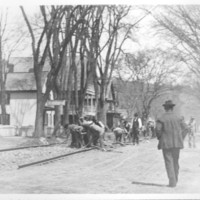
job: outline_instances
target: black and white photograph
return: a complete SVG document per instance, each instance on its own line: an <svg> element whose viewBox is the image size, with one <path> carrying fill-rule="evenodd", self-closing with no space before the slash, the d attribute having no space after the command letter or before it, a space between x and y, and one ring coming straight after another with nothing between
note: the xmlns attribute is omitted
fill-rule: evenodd
<svg viewBox="0 0 200 200"><path fill-rule="evenodd" d="M65 1L15 2L5 2L0 4L0 199L18 200L93 199L103 200L148 199L200 199L200 3L189 1L175 1L171 3L166 1L132 2L107 1L101 2L73 1Z"/></svg>

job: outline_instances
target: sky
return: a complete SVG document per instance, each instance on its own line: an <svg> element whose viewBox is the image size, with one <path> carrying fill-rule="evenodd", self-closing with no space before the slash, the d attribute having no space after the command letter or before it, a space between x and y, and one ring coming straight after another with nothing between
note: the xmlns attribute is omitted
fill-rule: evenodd
<svg viewBox="0 0 200 200"><path fill-rule="evenodd" d="M124 49L125 47L125 52L135 52L138 50L146 49L150 49L154 47L161 47L161 42L164 47L165 42L163 42L155 36L155 31L152 31L151 24L154 18L150 15L146 15L144 12L138 11L133 10L129 20L135 19L133 21L138 22L137 25L140 29L135 33L134 37L138 40L137 42L129 41L125 44ZM23 5L26 12L27 13L31 15L35 12L40 4L66 4L66 2L69 4L75 4L76 0L72 2L71 0L67 1L61 1L63 0L55 1L50 0L46 1L39 1L37 0L28 4L27 5L27 1L18 0L14 1L7 0L5 4L0 4L0 5L4 7L8 6L9 8L9 18L10 16L9 23L10 25L15 24L19 24L19 26L24 23L21 12L19 8L19 4ZM143 1L145 0L138 1L134 1L134 4L129 1L124 0L122 4L131 4L131 5L140 7L144 5L148 6L149 9L152 9L152 12L159 12L159 5L165 4L168 3L166 4L181 3L179 4L197 3L197 1L183 1L185 0L180 1L174 0L173 3L172 2L171 0L167 1L162 0L160 1ZM18 51L14 52L12 56L15 57L21 56L23 57L32 56L31 43L30 41L30 46L22 51ZM78 1L78 4L84 2L83 4L87 4L86 2L89 4L94 4L94 2L89 1ZM112 4L118 4L116 3L120 1L113 1L111 0L110 3L114 2L116 2ZM101 5L105 2L103 1L97 1L95 2L100 2Z"/></svg>
<svg viewBox="0 0 200 200"><path fill-rule="evenodd" d="M140 28L139 31L134 32L133 38L134 37L137 41L138 42L129 41L125 43L125 51L128 52L133 52L139 50L137 49L145 48L149 48L158 43L158 42L154 37L151 32L150 32L146 30L150 30L150 25L153 18L142 11L137 10L134 8L128 20L134 20L137 24L136 26ZM8 6L8 12L9 14L8 23L10 27L17 24L20 28L23 27L24 22L20 9L18 5L11 5L13 6L8 5L4 5L0 7L6 8L4 7ZM39 6L34 4L31 6L32 5L23 4L24 9L27 14L31 15L37 11L38 7ZM22 52L14 52L14 56L22 56L26 57L31 55L31 50L32 49L28 48ZM151 5L147 8L151 9L156 7L156 5ZM137 4L139 5L132 5L135 6L141 7L142 5ZM152 10L156 12L156 9Z"/></svg>
<svg viewBox="0 0 200 200"><path fill-rule="evenodd" d="M43 4L47 5L54 4L89 4L94 4L94 3L94 1L84 0L79 1L73 0L67 0L69 1L63 0L35 0L30 2L22 0L8 0L4 3L3 4L0 0L0 6L2 7L9 6L9 14L10 18L9 22L10 24L19 23L21 24L23 19L22 18L21 12L19 8L19 5L23 5L25 9L26 13L30 14L36 12L37 8L37 6ZM160 41L155 37L155 32L152 32L152 30L150 26L153 19L151 15L147 15L143 12L134 10L132 16L131 15L130 20L132 20L131 17L135 20L133 21L139 21L137 25L140 27L140 31L135 34L137 35L135 35L139 41L138 43L132 42L130 43L125 47L127 51L134 51L138 49L145 48L150 48L153 46L160 45ZM148 6L149 9L153 9L152 12L159 12L159 5L168 4L196 4L200 3L199 1L195 0L181 0L183 1L177 0L173 0L175 1L170 0L166 1L166 0L155 1L139 0L141 1L136 0L132 1L123 0L123 4L131 5L140 7L144 5ZM109 3L112 4L116 4L116 5L121 3L121 1L116 1L110 0ZM97 0L95 3L102 4L107 4L107 1L101 1ZM23 53L24 54L28 53L29 55L28 51ZM21 22L18 20L22 19ZM28 55L23 55L26 56Z"/></svg>
<svg viewBox="0 0 200 200"><path fill-rule="evenodd" d="M44 4L42 5L59 4L108 4L108 1L106 0L98 0L94 1L90 0L52 0L36 0L32 1L22 0L9 0L5 1L0 1L0 5L12 5L10 6L17 5L39 5ZM136 0L132 1L128 0L123 0L123 2L118 0L110 0L109 3L110 4L140 4L140 5L144 4L148 5L163 4L185 4L198 4L200 3L199 0Z"/></svg>

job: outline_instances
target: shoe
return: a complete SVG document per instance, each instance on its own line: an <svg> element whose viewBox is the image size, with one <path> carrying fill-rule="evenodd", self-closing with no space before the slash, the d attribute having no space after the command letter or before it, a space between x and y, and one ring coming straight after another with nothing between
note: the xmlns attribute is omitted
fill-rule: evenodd
<svg viewBox="0 0 200 200"><path fill-rule="evenodd" d="M178 177L176 177L176 185L178 182Z"/></svg>
<svg viewBox="0 0 200 200"><path fill-rule="evenodd" d="M176 183L171 183L167 186L172 188L176 187Z"/></svg>
<svg viewBox="0 0 200 200"><path fill-rule="evenodd" d="M174 188L175 186L176 188L176 184L169 184L168 187Z"/></svg>

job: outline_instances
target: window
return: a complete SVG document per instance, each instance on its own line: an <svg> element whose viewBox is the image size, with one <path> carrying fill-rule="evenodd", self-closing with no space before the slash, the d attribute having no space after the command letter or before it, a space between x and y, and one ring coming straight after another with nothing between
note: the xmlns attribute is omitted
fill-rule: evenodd
<svg viewBox="0 0 200 200"><path fill-rule="evenodd" d="M33 68L30 68L28 72L34 72Z"/></svg>
<svg viewBox="0 0 200 200"><path fill-rule="evenodd" d="M91 106L91 99L88 99L88 105Z"/></svg>
<svg viewBox="0 0 200 200"><path fill-rule="evenodd" d="M87 99L84 99L84 105L87 106L88 104L88 103Z"/></svg>
<svg viewBox="0 0 200 200"><path fill-rule="evenodd" d="M93 99L93 105L94 107L96 103L96 99Z"/></svg>
<svg viewBox="0 0 200 200"><path fill-rule="evenodd" d="M13 71L14 73L14 64L8 63L7 69L8 67L8 72L12 73Z"/></svg>
<svg viewBox="0 0 200 200"><path fill-rule="evenodd" d="M49 113L45 112L44 119L44 125L47 126L48 126L48 114Z"/></svg>

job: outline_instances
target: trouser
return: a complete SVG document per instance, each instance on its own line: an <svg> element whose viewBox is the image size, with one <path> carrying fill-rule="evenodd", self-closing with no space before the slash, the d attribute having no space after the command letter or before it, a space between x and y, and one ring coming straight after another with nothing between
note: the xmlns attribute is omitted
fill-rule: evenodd
<svg viewBox="0 0 200 200"><path fill-rule="evenodd" d="M138 145L139 143L139 130L135 129L133 131L133 144L137 143Z"/></svg>
<svg viewBox="0 0 200 200"><path fill-rule="evenodd" d="M196 146L195 141L195 137L194 132L190 132L188 135L188 143L189 147L191 147L195 148Z"/></svg>
<svg viewBox="0 0 200 200"><path fill-rule="evenodd" d="M89 142L87 146L91 146L92 144L96 146L98 142L99 141L101 149L102 148L104 147L103 139L104 137L104 129L100 130L97 130L89 128L88 129L87 131L88 133Z"/></svg>
<svg viewBox="0 0 200 200"><path fill-rule="evenodd" d="M156 137L156 135L154 127L152 127L151 130L152 134L152 138Z"/></svg>
<svg viewBox="0 0 200 200"><path fill-rule="evenodd" d="M163 155L165 163L165 165L169 181L169 185L176 185L177 181L178 183L179 166L179 162L178 164L179 159L180 149L178 148L172 148L168 149L163 149Z"/></svg>

